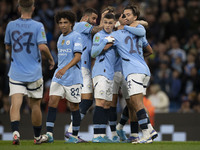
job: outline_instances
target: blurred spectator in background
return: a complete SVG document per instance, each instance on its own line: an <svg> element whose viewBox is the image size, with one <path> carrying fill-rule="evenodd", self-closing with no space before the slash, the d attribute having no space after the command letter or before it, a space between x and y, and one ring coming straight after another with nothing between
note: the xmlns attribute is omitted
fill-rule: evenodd
<svg viewBox="0 0 200 150"><path fill-rule="evenodd" d="M169 97L165 94L167 93L163 92L158 84L153 84L155 85L152 85L148 88L150 88L150 93L148 97L148 98L152 103L152 104L155 108L155 113L165 113L169 112Z"/></svg>
<svg viewBox="0 0 200 150"><path fill-rule="evenodd" d="M169 95L170 101L174 101L174 102L178 103L180 102L181 86L180 72L178 70L174 70L172 73L172 78L170 84L170 90Z"/></svg>

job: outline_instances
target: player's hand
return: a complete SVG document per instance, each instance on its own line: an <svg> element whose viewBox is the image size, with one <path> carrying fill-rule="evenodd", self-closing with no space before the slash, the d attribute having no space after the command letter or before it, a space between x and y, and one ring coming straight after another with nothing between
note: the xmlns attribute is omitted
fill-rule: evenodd
<svg viewBox="0 0 200 150"><path fill-rule="evenodd" d="M126 25L126 21L124 17L122 16L125 14L121 14L120 18L119 16L119 21L121 25Z"/></svg>
<svg viewBox="0 0 200 150"><path fill-rule="evenodd" d="M48 68L51 70L54 68L55 64L54 60L49 60L50 67Z"/></svg>
<svg viewBox="0 0 200 150"><path fill-rule="evenodd" d="M113 37L109 36L108 36L103 39L105 39L109 42L107 43L114 43L115 39Z"/></svg>
<svg viewBox="0 0 200 150"><path fill-rule="evenodd" d="M101 19L103 19L105 15L110 11L108 10L105 11L105 12L101 14Z"/></svg>
<svg viewBox="0 0 200 150"><path fill-rule="evenodd" d="M119 21L117 21L115 25L115 28L119 27L121 25Z"/></svg>
<svg viewBox="0 0 200 150"><path fill-rule="evenodd" d="M81 22L84 22L82 21L87 22L89 18L87 15L86 15L82 17Z"/></svg>
<svg viewBox="0 0 200 150"><path fill-rule="evenodd" d="M61 79L64 74L65 74L66 70L66 69L63 68L59 70L58 71L55 76L56 78Z"/></svg>

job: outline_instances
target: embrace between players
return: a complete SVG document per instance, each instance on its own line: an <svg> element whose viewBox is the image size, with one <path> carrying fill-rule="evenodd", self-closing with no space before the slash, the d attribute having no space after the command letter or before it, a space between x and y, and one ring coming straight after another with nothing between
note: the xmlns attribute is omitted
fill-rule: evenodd
<svg viewBox="0 0 200 150"><path fill-rule="evenodd" d="M40 52L44 52L45 55L49 60L51 70L54 66L54 62L46 44L46 38L44 28L42 24L32 20L31 16L34 10L34 0L19 0L19 9L21 13L21 18L11 22L7 26L5 38L6 49L10 52L12 60L9 72L9 81L11 101L11 111L10 116L13 135L13 144L18 145L20 141L19 127L21 102L24 94L27 94L31 101L32 117L32 121L34 132L34 144L40 144L46 142L50 143L54 142L53 135L53 131L56 115L58 103L61 98L66 98L70 104L72 122L68 130L64 136L68 138L67 143L86 142L78 136L81 121L93 103L93 95L95 99L95 105L93 117L94 133L92 142L103 143L122 142L141 143L152 143L152 140L157 137L157 133L153 128L149 120L148 114L143 103L143 97L146 93L146 89L150 79L150 71L144 59L153 52L146 38L146 33L145 29L141 24L148 24L144 21L138 21L139 15L139 11L137 7L133 5L128 5L116 21L116 14L112 7L107 8L102 11L100 24L95 26L98 15L97 11L91 8L85 10L80 22L76 22L76 17L74 13L70 11L61 11L56 13L55 20L59 27L62 33L57 41L58 57L58 66L53 77L50 88L50 99L48 105L48 113L46 123L46 134L41 135L42 121L40 106L40 102L42 97L43 87L41 68L41 56ZM117 118L116 107L118 98L118 94L120 87L127 104L120 121L117 125ZM128 139L123 130L123 126L129 118L131 122L131 134ZM28 24L28 29L17 30L13 27L17 24ZM106 135L106 127L109 122L113 139L109 139ZM139 139L138 130L138 124L142 131L143 136ZM32 27L35 32L30 33ZM22 40L17 36L21 35ZM27 35L29 37L27 44ZM31 62L26 60L30 58ZM20 67L18 64L24 64Z"/></svg>

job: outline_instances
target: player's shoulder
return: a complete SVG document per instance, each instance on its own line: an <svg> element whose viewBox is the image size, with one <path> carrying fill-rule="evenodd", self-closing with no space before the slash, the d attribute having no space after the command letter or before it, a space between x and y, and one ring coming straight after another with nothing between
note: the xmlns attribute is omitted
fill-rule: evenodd
<svg viewBox="0 0 200 150"><path fill-rule="evenodd" d="M15 24L20 20L18 19L10 21L9 21L7 25L8 26L6 27L11 26Z"/></svg>
<svg viewBox="0 0 200 150"><path fill-rule="evenodd" d="M89 28L93 26L87 22L83 21L81 22L76 22L75 25L76 29L77 27L80 28L78 27L83 28Z"/></svg>
<svg viewBox="0 0 200 150"><path fill-rule="evenodd" d="M75 39L75 40L80 37L81 39L81 34L78 32L73 30L71 34L71 38Z"/></svg>

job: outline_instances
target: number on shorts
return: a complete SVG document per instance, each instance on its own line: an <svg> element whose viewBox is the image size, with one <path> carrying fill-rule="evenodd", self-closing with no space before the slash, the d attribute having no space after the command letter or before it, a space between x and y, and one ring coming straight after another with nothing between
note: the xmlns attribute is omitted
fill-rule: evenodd
<svg viewBox="0 0 200 150"><path fill-rule="evenodd" d="M77 99L77 96L80 96L79 92L79 88L74 89L76 88L74 88L69 89L71 90L71 96L72 96Z"/></svg>

